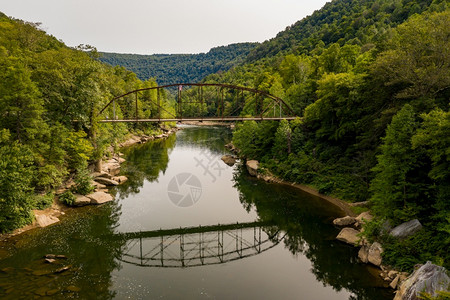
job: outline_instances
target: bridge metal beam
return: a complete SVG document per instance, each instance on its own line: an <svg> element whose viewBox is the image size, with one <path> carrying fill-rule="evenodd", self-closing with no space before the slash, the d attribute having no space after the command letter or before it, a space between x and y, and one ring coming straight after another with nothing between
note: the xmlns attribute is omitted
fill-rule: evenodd
<svg viewBox="0 0 450 300"><path fill-rule="evenodd" d="M264 98L268 98L275 102L280 104L280 114L281 112L281 104L285 109L289 117L281 117L277 119L287 119L290 117L295 117L295 113L289 105L280 98L263 91L258 90L251 88L227 84L211 83L181 83L138 89L113 98L100 110L99 115L101 115L111 104L115 105L115 101L134 93L135 95L135 109L136 109L134 122L138 121L141 122L165 122L179 121L178 119L183 119L182 113L182 88L185 86L195 87L200 87L200 102L201 111L203 111L203 87L217 87L218 94L217 105L218 113L223 119L228 118L224 116L224 89L232 89L244 92L245 91L255 94L256 102L256 108L259 119L257 120L266 120L270 118L263 118L263 114L265 110L262 103ZM138 93L144 91L153 90L157 90L158 119L152 119L140 120L138 114ZM168 121L161 118L161 109L165 109L161 107L160 98L160 89L169 88L172 87L177 87L177 106L178 104L176 115ZM113 122L110 120L103 120L100 122ZM238 118L232 121L243 120ZM132 121L124 121L128 123Z"/></svg>

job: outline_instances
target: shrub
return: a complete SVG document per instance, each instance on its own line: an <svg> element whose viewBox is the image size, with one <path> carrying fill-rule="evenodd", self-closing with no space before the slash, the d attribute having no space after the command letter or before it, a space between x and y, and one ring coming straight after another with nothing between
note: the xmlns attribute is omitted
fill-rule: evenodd
<svg viewBox="0 0 450 300"><path fill-rule="evenodd" d="M72 192L71 191L67 191L65 192L59 196L59 201L67 205L72 206L75 202L76 198Z"/></svg>
<svg viewBox="0 0 450 300"><path fill-rule="evenodd" d="M54 193L46 193L48 194L40 195L36 195L34 198L34 208L39 209L44 209L49 207L52 205L54 197Z"/></svg>

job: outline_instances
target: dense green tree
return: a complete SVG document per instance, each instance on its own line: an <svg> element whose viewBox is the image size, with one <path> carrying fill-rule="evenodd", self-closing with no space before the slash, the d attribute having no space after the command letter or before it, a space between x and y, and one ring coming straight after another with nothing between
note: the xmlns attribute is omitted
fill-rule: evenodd
<svg viewBox="0 0 450 300"><path fill-rule="evenodd" d="M381 77L387 86L396 86L396 97L400 98L417 99L414 105L430 109L435 105L434 100L437 95L447 89L450 84L450 77L448 73L450 66L450 40L449 36L450 16L450 10L445 12L434 14L416 15L411 17L407 22L398 26L392 39L389 44L390 50L384 52L378 57L374 66L376 75Z"/></svg>
<svg viewBox="0 0 450 300"><path fill-rule="evenodd" d="M31 208L33 207L33 191L32 182L34 174L33 161L33 154L29 147L21 145L18 141L14 141L8 130L2 129L0 132L0 225L0 232L6 232L27 224L32 220Z"/></svg>
<svg viewBox="0 0 450 300"><path fill-rule="evenodd" d="M394 117L391 124L387 128L385 137L381 146L381 153L378 157L378 163L374 170L377 173L372 183L372 188L374 195L371 199L374 210L379 216L383 216L394 220L413 217L415 213L410 209L411 190L411 182L407 175L415 168L418 161L417 154L412 151L411 139L415 132L417 124L412 106L407 103ZM398 212L407 210L408 216L404 216Z"/></svg>

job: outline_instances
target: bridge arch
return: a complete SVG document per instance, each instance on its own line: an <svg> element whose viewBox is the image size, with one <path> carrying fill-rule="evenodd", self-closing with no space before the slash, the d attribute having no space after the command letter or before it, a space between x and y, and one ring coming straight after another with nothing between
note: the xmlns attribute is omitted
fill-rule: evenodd
<svg viewBox="0 0 450 300"><path fill-rule="evenodd" d="M104 123L127 122L162 122L185 121L218 121L263 120L280 120L284 119L291 120L297 117L295 113L289 105L282 99L267 92L247 87L228 84L212 83L179 83L138 89L137 89L115 97L108 102L100 111L99 116L101 116L107 109L112 107L113 111L111 118L106 117L99 121ZM191 116L187 117L183 116L185 103L182 96L184 87L197 87L199 91L197 100L188 102L189 103L195 103L200 106L201 111L203 111L203 107L208 104L203 97L203 88L214 87L217 89L216 108L217 106L217 114L213 116L205 116L202 114L198 116ZM157 99L155 104L157 108L157 116L150 118L140 118L138 110L138 94L146 91L157 90ZM253 94L255 97L248 101L241 101L236 109L230 113L225 114L224 89L238 91L237 97L245 92ZM118 119L116 115L115 106L117 101L134 94L135 108L134 118L124 119ZM177 88L176 103L176 113L170 112L163 107L161 100L160 91L167 88ZM239 115L239 110L250 104L254 105L255 109L254 114L243 116ZM271 117L268 112L273 107L274 113ZM161 112L164 110L165 116Z"/></svg>

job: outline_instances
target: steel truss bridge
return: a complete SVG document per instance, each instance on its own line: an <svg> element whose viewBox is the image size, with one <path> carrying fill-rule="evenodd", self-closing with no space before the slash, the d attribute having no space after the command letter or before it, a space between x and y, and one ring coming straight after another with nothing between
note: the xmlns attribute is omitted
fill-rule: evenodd
<svg viewBox="0 0 450 300"><path fill-rule="evenodd" d="M292 120L297 117L293 110L284 100L269 93L251 88L227 84L209 83L180 83L134 90L114 98L104 107L103 107L98 115L104 117L99 122L106 123L129 122L171 122L194 121L238 121L253 120L257 121L266 120ZM151 103L157 107L156 117L139 116L138 101L139 94L151 90L157 90L157 96L156 103ZM166 88L177 88L176 105L176 110L175 114L165 109L161 102L161 90ZM134 101L134 118L123 119L119 119L116 113L116 106L126 99ZM232 111L225 112L224 93L231 90L234 91L235 102L236 106ZM193 104L198 105L200 112L197 116L183 116L186 104ZM184 101L183 94L184 87L198 88L197 96L195 100L189 99ZM206 105L215 104L216 110L215 115L205 116ZM212 99L205 97L204 92L206 88L212 88L216 90L215 97ZM253 110L252 115L241 116L240 114L244 107L253 106ZM247 102L244 93L249 93L254 95Z"/></svg>
<svg viewBox="0 0 450 300"><path fill-rule="evenodd" d="M219 264L254 256L266 251L278 245L284 238L277 228L266 222L252 222L250 223L239 223L223 225L192 227L141 232L123 233L115 234L120 238L126 240L125 250L120 261L138 266L147 267L180 268Z"/></svg>

